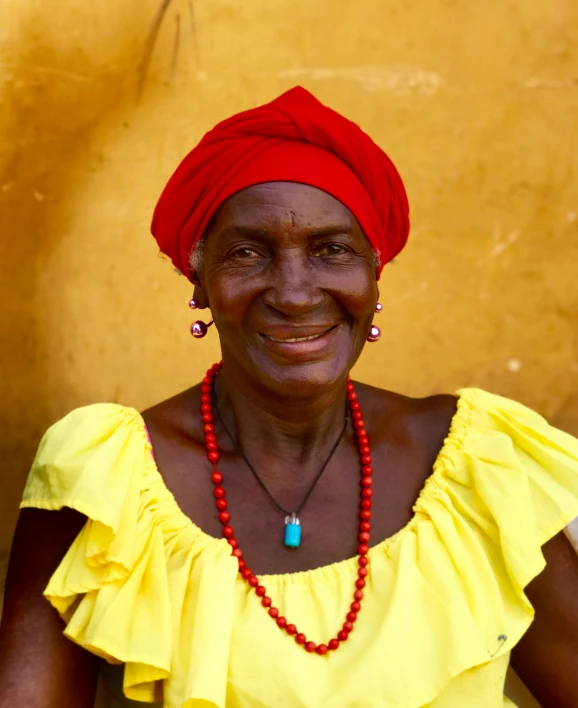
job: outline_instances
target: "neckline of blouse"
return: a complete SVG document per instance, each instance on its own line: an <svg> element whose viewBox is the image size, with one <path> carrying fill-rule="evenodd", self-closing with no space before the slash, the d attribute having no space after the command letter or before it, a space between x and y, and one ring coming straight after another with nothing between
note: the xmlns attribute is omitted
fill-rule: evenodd
<svg viewBox="0 0 578 708"><path fill-rule="evenodd" d="M416 527L421 518L428 517L424 507L425 501L444 489L446 481L446 470L452 465L451 454L462 448L464 433L467 429L472 408L471 395L477 389L461 389L456 392L457 406L450 423L449 429L443 444L433 464L431 473L425 481L413 506L413 514L407 523L396 532L371 547L369 551L370 559L380 554L387 553L391 546ZM170 502L184 527L191 529L204 546L223 547L228 546L228 539L215 537L202 530L181 508L174 495L167 486L155 460L154 451L145 421L139 411L131 409L136 413L142 435L148 452L152 470L162 491ZM354 572L357 568L357 555L318 567L290 573L260 574L259 578L265 584L275 585L281 583L310 581L333 572L339 574L345 571Z"/></svg>

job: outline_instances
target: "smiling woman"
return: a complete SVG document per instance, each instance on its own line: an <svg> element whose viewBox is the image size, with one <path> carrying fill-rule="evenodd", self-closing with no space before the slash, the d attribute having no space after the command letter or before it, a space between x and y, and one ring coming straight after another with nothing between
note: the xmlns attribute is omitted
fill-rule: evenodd
<svg viewBox="0 0 578 708"><path fill-rule="evenodd" d="M269 104L234 116L215 127L185 158L167 184L156 208L151 229L161 248L194 285L192 308L211 311L223 355L199 384L143 412L106 402L73 411L46 432L29 475L11 558L0 644L0 705L92 707L100 661L115 706L156 703L167 708L275 706L281 708L497 708L509 704L503 693L509 657L533 692L549 708L577 705L578 562L562 531L578 513L578 442L518 403L475 389L417 399L351 381L349 374L366 342L377 338L373 317L382 310L377 284L383 268L406 245L409 229L407 198L399 174L385 153L358 127L298 87ZM198 321L191 330L202 341L208 325Z"/></svg>
<svg viewBox="0 0 578 708"><path fill-rule="evenodd" d="M321 393L337 378L343 380L360 354L371 326L378 295L375 273L375 254L354 216L347 207L325 192L307 185L283 182L274 182L249 187L229 198L219 209L208 232L202 274L195 275L195 299L201 307L210 307L218 329L224 359L250 375L252 388L255 380L267 390L273 388L280 395L316 395L316 386Z"/></svg>

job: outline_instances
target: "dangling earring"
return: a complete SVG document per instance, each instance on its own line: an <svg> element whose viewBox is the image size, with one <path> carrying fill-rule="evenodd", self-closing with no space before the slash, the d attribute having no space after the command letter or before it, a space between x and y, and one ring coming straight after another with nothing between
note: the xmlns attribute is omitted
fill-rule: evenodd
<svg viewBox="0 0 578 708"><path fill-rule="evenodd" d="M198 320L192 323L190 329L192 336L196 338L200 338L204 337L207 333L208 328L215 322L212 317L209 323ZM192 309L198 309L198 302L194 298L189 301L189 307Z"/></svg>
<svg viewBox="0 0 578 708"><path fill-rule="evenodd" d="M367 339L368 342L376 342L381 337L381 332L380 328L372 324ZM382 312L383 306L378 302L374 311L378 314Z"/></svg>

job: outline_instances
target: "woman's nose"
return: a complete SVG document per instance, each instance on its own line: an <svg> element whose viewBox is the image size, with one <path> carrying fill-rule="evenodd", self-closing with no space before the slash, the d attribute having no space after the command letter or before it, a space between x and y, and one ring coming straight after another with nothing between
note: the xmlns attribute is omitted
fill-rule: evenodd
<svg viewBox="0 0 578 708"><path fill-rule="evenodd" d="M303 254L292 254L282 255L270 270L270 284L263 294L263 302L286 315L296 315L303 314L315 308L323 302L324 296L309 259Z"/></svg>

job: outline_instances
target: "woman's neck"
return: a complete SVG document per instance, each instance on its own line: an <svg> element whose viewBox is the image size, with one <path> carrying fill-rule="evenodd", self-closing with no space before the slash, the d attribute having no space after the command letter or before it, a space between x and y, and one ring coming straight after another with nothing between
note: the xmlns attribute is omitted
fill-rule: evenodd
<svg viewBox="0 0 578 708"><path fill-rule="evenodd" d="M263 468L269 468L271 476L277 476L289 466L298 474L300 469L307 476L309 468L316 465L329 451L341 433L346 413L346 395L345 382L319 395L292 397L280 397L264 390L258 385L252 384L243 377L232 376L227 367L223 368L216 378L216 401L218 412L235 438L239 446L251 461Z"/></svg>

